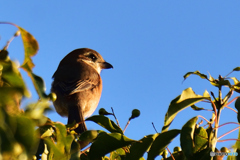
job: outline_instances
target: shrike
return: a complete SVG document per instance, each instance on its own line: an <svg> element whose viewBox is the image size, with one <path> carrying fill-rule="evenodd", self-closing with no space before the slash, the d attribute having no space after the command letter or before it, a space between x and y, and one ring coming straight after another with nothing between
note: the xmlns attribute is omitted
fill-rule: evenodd
<svg viewBox="0 0 240 160"><path fill-rule="evenodd" d="M104 61L101 55L97 52L91 49L84 48L74 50L64 57L61 61L57 69L53 75L54 81L53 80L51 91L57 95L57 99L53 103L56 110L59 115L68 117L68 124L71 124L75 122L80 124L75 130L79 134L87 130L84 119L92 114L96 109L100 99L102 90L102 80L100 76L101 69L108 69L114 67L109 63Z"/></svg>

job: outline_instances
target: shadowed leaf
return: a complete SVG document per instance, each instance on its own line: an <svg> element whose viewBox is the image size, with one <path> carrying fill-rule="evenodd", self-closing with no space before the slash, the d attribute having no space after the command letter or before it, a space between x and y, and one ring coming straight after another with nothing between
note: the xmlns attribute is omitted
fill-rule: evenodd
<svg viewBox="0 0 240 160"><path fill-rule="evenodd" d="M195 127L196 123L198 119L198 117L194 117L188 121L182 128L180 136L180 144L185 156L189 159L191 159L193 155L194 151L194 140L193 142Z"/></svg>
<svg viewBox="0 0 240 160"><path fill-rule="evenodd" d="M192 105L191 107L192 109L197 111L204 110L206 109L195 106L197 105Z"/></svg>
<svg viewBox="0 0 240 160"><path fill-rule="evenodd" d="M121 133L121 134L123 133L122 129L111 120L107 117L100 115L95 115L93 116L92 116L86 119L85 121L92 121L98 124L106 129L112 133L117 132L117 133Z"/></svg>
<svg viewBox="0 0 240 160"><path fill-rule="evenodd" d="M158 134L150 135L146 136L137 142L133 143L130 149L130 153L127 154L126 159L127 160L139 160L139 158L143 157L144 153L148 150L152 143L156 138L159 134L157 133Z"/></svg>
<svg viewBox="0 0 240 160"><path fill-rule="evenodd" d="M96 140L95 140L91 146L89 153L89 159L93 159L92 160L101 158L102 157L106 154L111 152L112 151L125 146L129 145L133 142L137 142L136 141L128 138L122 134L116 133L112 133L108 134L108 133L103 132L99 134Z"/></svg>
<svg viewBox="0 0 240 160"><path fill-rule="evenodd" d="M238 111L237 116L238 121L240 124L240 117L239 113L240 109L240 97L236 99L238 100L235 101L235 107Z"/></svg>
<svg viewBox="0 0 240 160"><path fill-rule="evenodd" d="M154 158L158 156L160 153L164 151L164 150L169 144L180 132L180 130L174 129L173 130L165 131L167 132L158 133L158 135L152 144L150 149L148 153L148 157L147 160L154 160Z"/></svg>
<svg viewBox="0 0 240 160"><path fill-rule="evenodd" d="M237 67L232 70L234 71L240 71L240 67Z"/></svg>

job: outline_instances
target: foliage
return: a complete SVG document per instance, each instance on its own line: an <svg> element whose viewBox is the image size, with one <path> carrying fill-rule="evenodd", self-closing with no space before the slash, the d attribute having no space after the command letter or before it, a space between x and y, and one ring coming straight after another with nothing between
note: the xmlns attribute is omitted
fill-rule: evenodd
<svg viewBox="0 0 240 160"><path fill-rule="evenodd" d="M99 110L99 115L95 115L85 120L92 121L103 127L107 132L100 130L89 130L78 136L74 131L75 125L66 125L52 121L44 115L50 108L50 101L54 101L56 97L55 93L46 94L43 79L32 72L34 64L31 58L36 55L39 48L36 40L32 35L22 28L14 24L1 22L0 24L7 24L14 25L18 30L1 51L0 49L0 155L0 159L16 159L23 160L31 159L54 160L80 160L144 160L145 156L148 160L152 160L161 155L163 160L168 160L172 159L179 160L188 159L201 160L222 158L221 152L225 154L229 149L225 147L219 151L216 147L217 142L228 140L220 140L223 136L217 137L218 130L222 125L233 124L239 125L234 130L239 129L240 117L238 113L240 109L240 98L236 97L229 101L232 96L233 92L240 93L240 82L235 77L219 76L216 80L210 75L208 76L197 71L193 72L189 72L184 76L184 80L191 75L196 75L208 81L214 86L218 88L218 97L212 92L205 91L202 95L198 95L190 88L185 89L181 94L171 101L167 112L165 116L164 125L161 133L157 133L145 136L139 140L134 140L127 137L124 133L131 120L141 115L138 109L133 110L128 122L123 130L119 125L113 110L109 113L103 108ZM212 112L213 116L208 119L200 115L190 119L183 125L181 130L174 129L168 130L171 124L178 113L189 106L196 111L206 110ZM20 67L9 58L8 47L12 40L21 34L24 47L25 57L23 62ZM31 79L39 98L37 102L27 105L24 110L20 109L22 98L31 96L18 69L23 69ZM236 113L238 122L230 122L220 125L219 121L223 108L228 108L232 110ZM234 146L232 151L237 153L228 157L228 159L237 159L240 147L240 130L239 135ZM180 134L180 147L175 147L172 153L167 147L175 137ZM211 104L212 110L208 110L204 108L199 108L195 104L199 102L205 102ZM223 86L228 88L228 92L224 97L222 91ZM236 110L228 106L235 101ZM85 149L80 147L90 143L89 147ZM113 116L117 123L107 117L107 116ZM240 70L240 66L232 70L232 72ZM202 121L198 123L199 118L206 121L204 125ZM228 81L233 79L233 84ZM233 131L228 131L225 135ZM169 156L166 155L170 152Z"/></svg>

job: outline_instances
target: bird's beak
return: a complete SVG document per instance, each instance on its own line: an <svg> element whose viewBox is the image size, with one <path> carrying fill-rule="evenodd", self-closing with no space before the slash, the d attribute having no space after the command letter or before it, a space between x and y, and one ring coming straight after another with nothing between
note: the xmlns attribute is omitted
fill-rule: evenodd
<svg viewBox="0 0 240 160"><path fill-rule="evenodd" d="M107 62L101 62L103 63L100 63L101 68L104 69L109 69L114 67L109 63Z"/></svg>

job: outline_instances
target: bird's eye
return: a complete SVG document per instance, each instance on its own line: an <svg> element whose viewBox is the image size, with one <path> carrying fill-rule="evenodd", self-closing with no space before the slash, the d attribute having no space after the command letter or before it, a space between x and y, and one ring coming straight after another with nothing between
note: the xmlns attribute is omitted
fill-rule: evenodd
<svg viewBox="0 0 240 160"><path fill-rule="evenodd" d="M96 61L97 57L92 53L91 52L88 56L92 61Z"/></svg>

